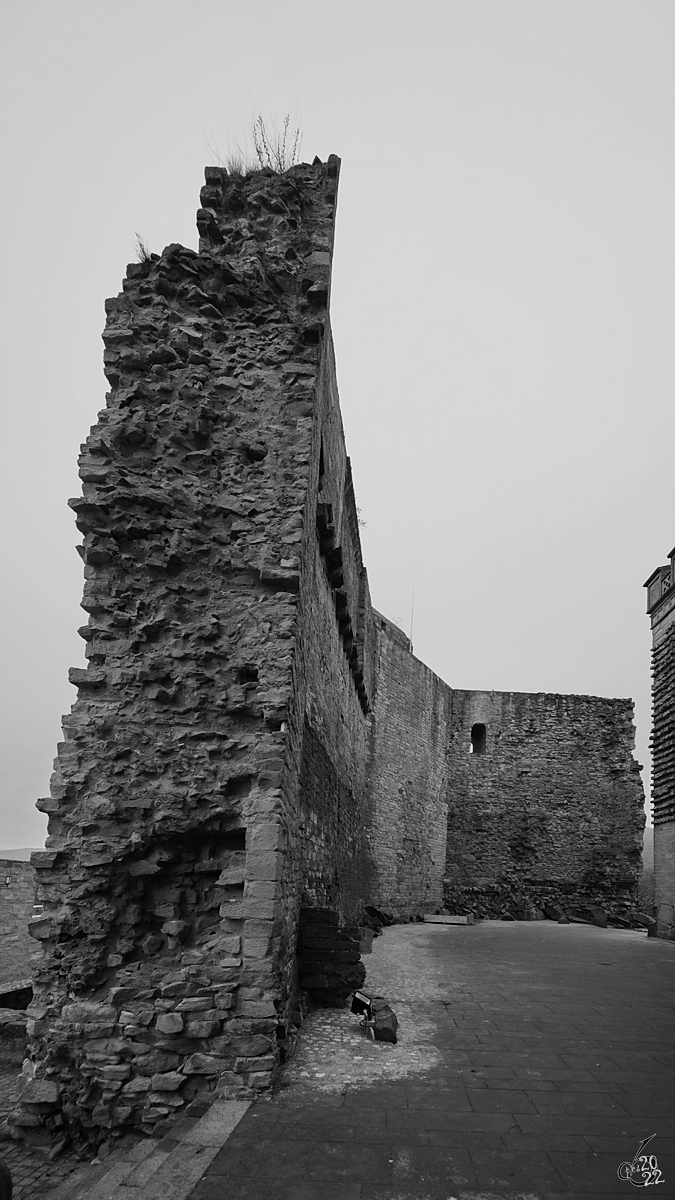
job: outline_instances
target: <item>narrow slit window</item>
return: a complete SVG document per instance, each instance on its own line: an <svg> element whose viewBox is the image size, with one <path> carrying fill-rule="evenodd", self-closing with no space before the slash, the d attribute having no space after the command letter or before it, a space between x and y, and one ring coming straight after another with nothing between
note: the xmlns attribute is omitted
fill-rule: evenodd
<svg viewBox="0 0 675 1200"><path fill-rule="evenodd" d="M472 726L471 733L471 753L476 754L483 754L486 748L487 732L485 724L477 723Z"/></svg>

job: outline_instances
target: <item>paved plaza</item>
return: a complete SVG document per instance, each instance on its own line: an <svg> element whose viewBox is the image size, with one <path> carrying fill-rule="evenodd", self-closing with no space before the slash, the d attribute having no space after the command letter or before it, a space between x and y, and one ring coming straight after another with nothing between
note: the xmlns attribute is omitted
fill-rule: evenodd
<svg viewBox="0 0 675 1200"><path fill-rule="evenodd" d="M202 1115L183 1118L161 1142L129 1139L101 1163L66 1173L73 1164L63 1162L60 1187L36 1158L30 1180L31 1152L22 1150L22 1200L244 1200L544 1200L633 1196L633 1184L616 1176L620 1163L632 1161L641 1141L655 1133L646 1151L654 1155L662 1178L656 1197L675 1196L675 945L635 932L547 922L483 922L473 926L394 926L375 942L368 964L367 988L389 998L400 1020L397 1046L368 1041L349 1010L322 1010L310 1015L274 1098L253 1104L219 1101Z"/></svg>
<svg viewBox="0 0 675 1200"><path fill-rule="evenodd" d="M375 942L367 983L390 998L401 1022L397 1047L369 1043L348 1011L317 1013L306 1023L300 1050L287 1069L284 1084L272 1101L253 1104L189 1195L193 1200L477 1200L516 1196L522 1200L635 1195L633 1184L616 1176L621 1162L633 1159L641 1140L656 1133L649 1147L666 1182L652 1195L675 1196L675 946L636 932L543 922L494 922L468 927L396 926Z"/></svg>

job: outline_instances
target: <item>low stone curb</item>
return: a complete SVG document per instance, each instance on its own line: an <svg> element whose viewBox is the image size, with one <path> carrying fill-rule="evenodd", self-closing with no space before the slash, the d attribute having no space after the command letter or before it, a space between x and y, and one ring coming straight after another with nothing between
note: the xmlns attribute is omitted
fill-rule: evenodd
<svg viewBox="0 0 675 1200"><path fill-rule="evenodd" d="M44 1200L146 1200L185 1200L247 1111L251 1101L215 1101L199 1120L183 1120L161 1142L145 1139L121 1146L100 1163L96 1161L78 1169L57 1188L48 1193Z"/></svg>

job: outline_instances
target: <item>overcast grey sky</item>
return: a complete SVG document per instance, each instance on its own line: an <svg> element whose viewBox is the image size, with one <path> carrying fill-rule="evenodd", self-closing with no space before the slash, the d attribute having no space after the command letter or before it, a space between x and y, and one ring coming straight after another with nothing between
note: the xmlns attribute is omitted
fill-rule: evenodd
<svg viewBox="0 0 675 1200"><path fill-rule="evenodd" d="M175 240L196 247L195 216L204 166L240 139L256 111L280 122L287 111L304 129L303 158L342 156L332 316L342 403L374 604L407 629L415 580L414 651L452 686L630 696L637 701L638 756L646 764L649 729L649 631L641 585L675 543L673 480L675 122L674 3L668 0L246 0L5 0L0 16L2 132L2 496L0 848L42 844L46 824L33 802L46 793L62 715L74 699L66 668L82 663L79 538L65 499L79 493L76 454L105 398L101 363L105 297L117 294L139 230L154 251Z"/></svg>

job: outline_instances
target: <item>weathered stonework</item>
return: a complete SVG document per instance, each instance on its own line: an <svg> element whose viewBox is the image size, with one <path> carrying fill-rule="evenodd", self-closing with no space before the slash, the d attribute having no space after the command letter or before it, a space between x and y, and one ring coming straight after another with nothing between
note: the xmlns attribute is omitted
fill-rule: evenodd
<svg viewBox="0 0 675 1200"><path fill-rule="evenodd" d="M241 179L209 168L199 213L200 254L176 245L128 269L123 294L107 303L104 365L112 390L79 460L84 497L71 501L84 542L87 669L70 671L79 699L65 722L50 798L38 805L50 815L48 849L34 858L45 910L31 931L44 942L44 965L37 975L31 1025L40 1073L57 1081L59 1106L70 1125L88 1132L134 1124L149 1130L204 1091L247 1096L268 1085L297 1002L295 951L300 903L329 904L341 921L354 923L366 894L369 869L363 824L367 701L363 670L365 581L339 411L327 311L339 160Z"/></svg>
<svg viewBox="0 0 675 1200"><path fill-rule="evenodd" d="M452 690L412 654L409 639L380 613L373 613L373 624L377 642L377 659L370 767L370 798L372 806L370 837L376 868L373 899L377 907L405 920L427 912L433 912L443 904L448 802L451 785L447 748L452 709Z"/></svg>
<svg viewBox="0 0 675 1200"><path fill-rule="evenodd" d="M49 816L47 848L33 857L44 911L31 925L44 950L30 1013L31 1058L15 1130L39 1121L94 1141L132 1126L157 1134L174 1114L213 1095L252 1096L268 1087L281 1057L291 1050L304 990L333 1003L364 978L356 947L365 903L411 919L457 898L476 909L466 890L522 879L531 870L584 873L596 848L611 846L610 886L636 879L642 793L632 764L629 702L582 698L497 696L453 691L413 656L407 639L371 606L340 411L328 313L338 159L277 174L265 171L243 178L209 167L198 216L199 254L177 245L129 267L121 295L108 302L104 361L111 392L79 460L84 496L70 502L84 539L87 669L70 671L79 698L65 722L49 798L38 803ZM467 723L488 705L488 748L482 763L468 762ZM493 850L490 822L524 852ZM578 759L573 771L566 760L573 744Z"/></svg>
<svg viewBox="0 0 675 1200"><path fill-rule="evenodd" d="M29 922L32 917L35 898L35 874L29 862L17 860L0 858L0 1005L10 1002L12 994L29 988L36 958L36 948L28 933Z"/></svg>
<svg viewBox="0 0 675 1200"><path fill-rule="evenodd" d="M506 909L519 916L557 906L574 912L598 904L616 917L623 917L635 904L635 886L640 863L644 798L638 765L633 758L634 735L632 702L595 697L453 690L449 752L452 783L448 806L448 836L445 883L446 905L453 910L471 908L478 916L497 917ZM479 753L472 745L472 729L485 727L485 745Z"/></svg>
<svg viewBox="0 0 675 1200"><path fill-rule="evenodd" d="M375 864L374 902L403 920L444 905L448 911L496 918L506 911L523 918L554 905L575 912L599 904L620 921L634 910L644 822L644 795L634 754L633 702L595 697L453 690L412 655L407 637L378 614L374 614L378 645L370 762L371 842Z"/></svg>
<svg viewBox="0 0 675 1200"><path fill-rule="evenodd" d="M644 585L648 592L647 611L651 618L652 638L652 697L653 705L652 760L652 794L654 833L654 901L658 936L675 939L675 548L670 552L668 565L657 568Z"/></svg>

